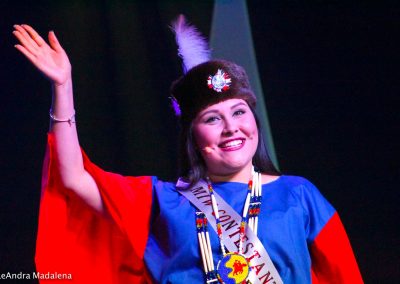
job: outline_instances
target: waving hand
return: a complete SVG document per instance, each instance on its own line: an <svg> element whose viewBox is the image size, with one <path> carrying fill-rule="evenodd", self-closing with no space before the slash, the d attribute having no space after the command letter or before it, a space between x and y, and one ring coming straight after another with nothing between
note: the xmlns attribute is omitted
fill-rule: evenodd
<svg viewBox="0 0 400 284"><path fill-rule="evenodd" d="M13 33L20 43L14 46L29 59L34 65L38 69L56 85L64 85L71 77L71 65L67 55L57 39L53 31L49 31L48 38L49 44L31 27L28 25L15 25Z"/></svg>

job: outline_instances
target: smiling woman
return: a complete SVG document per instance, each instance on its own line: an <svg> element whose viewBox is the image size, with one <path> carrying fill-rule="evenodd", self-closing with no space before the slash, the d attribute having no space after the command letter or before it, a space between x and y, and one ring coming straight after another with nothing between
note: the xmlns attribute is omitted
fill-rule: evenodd
<svg viewBox="0 0 400 284"><path fill-rule="evenodd" d="M335 210L314 185L304 178L280 175L271 163L259 129L259 124L255 111L256 99L244 69L232 62L221 60L210 60L207 44L193 27L189 26L181 15L174 26L180 53L183 58L185 74L171 85L172 102L181 125L181 176L176 183L160 181L155 176L127 177L104 171L92 163L80 147L77 134L72 90L71 67L67 56L53 32L49 32L49 44L30 26L16 24L14 34L19 42L15 47L52 81L54 93L50 114L51 126L48 138L48 149L44 164L43 187L37 243L36 263L39 274L69 274L75 283L217 283L363 283L345 231Z"/></svg>
<svg viewBox="0 0 400 284"><path fill-rule="evenodd" d="M206 158L216 156L211 154L225 153L225 157L235 157L237 152L228 154L229 149L234 151L233 147L221 147L217 145L209 145L201 144L198 131L206 137L210 137L220 130L219 144L238 137L243 143L243 150L238 149L239 154L245 154L257 169L265 174L263 177L280 175L271 161L260 130L260 125L255 111L256 99L251 87L245 69L232 62L220 60L210 60L196 65L191 68L185 67L188 72L182 77L173 83L171 90L174 99L175 105L179 107L179 114L182 128L180 145L181 175L186 177L190 183L194 184L206 176L215 174L216 180L239 180L248 174L251 168L248 163L245 168L233 170L235 165L232 161L223 159L220 155L221 167L206 164ZM238 121L242 122L241 129L232 130L231 127L238 127ZM251 149L251 145L255 146L255 150ZM253 128L249 133L249 127ZM238 133L230 133L237 130Z"/></svg>
<svg viewBox="0 0 400 284"><path fill-rule="evenodd" d="M201 153L210 177L213 181L222 181L226 180L237 181L247 180L249 171L251 173L252 160L258 145L258 131L254 115L245 101L241 99L230 99L208 107L200 112L195 119L193 123L193 133L197 147L202 150Z"/></svg>

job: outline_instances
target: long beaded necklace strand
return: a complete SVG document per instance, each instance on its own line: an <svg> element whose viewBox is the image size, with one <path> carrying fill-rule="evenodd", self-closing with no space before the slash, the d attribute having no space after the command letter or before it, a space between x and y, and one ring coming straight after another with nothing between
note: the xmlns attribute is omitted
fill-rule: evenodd
<svg viewBox="0 0 400 284"><path fill-rule="evenodd" d="M258 228L258 216L260 212L262 191L261 173L255 171L253 166L252 171L252 178L248 183L248 188L239 231L239 246L238 253L232 253L243 257L243 245L245 237L246 227L248 226L256 235ZM203 269L206 276L206 283L212 283L218 281L223 284L224 281L216 270L214 265L207 223L207 219L204 213L200 211L196 211L196 225L201 254L203 265ZM210 180L207 176L207 184L211 199L214 214L216 219L217 233L220 243L223 258L227 255L223 241L221 225L219 215L218 206L215 197L213 188Z"/></svg>

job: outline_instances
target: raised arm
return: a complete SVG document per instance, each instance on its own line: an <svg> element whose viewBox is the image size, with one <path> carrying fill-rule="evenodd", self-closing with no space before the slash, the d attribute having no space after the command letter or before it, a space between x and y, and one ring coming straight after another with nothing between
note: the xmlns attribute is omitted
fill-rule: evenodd
<svg viewBox="0 0 400 284"><path fill-rule="evenodd" d="M40 71L51 81L52 87L52 105L50 111L51 118L50 125L50 132L54 133L56 159L60 173L61 181L65 187L73 191L92 207L99 212L103 212L103 205L99 191L95 182L88 172L84 169L81 151L79 144L74 115L75 114L73 96L73 90L71 74L71 65L66 53L58 41L53 31L49 31L48 38L49 44L31 27L27 25L15 25L13 33L20 43L14 46Z"/></svg>

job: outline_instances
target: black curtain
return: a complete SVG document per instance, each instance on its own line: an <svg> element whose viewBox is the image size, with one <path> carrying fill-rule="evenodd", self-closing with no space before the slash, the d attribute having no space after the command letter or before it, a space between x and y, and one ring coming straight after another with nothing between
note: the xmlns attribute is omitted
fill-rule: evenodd
<svg viewBox="0 0 400 284"><path fill-rule="evenodd" d="M313 181L338 210L346 227L366 282L390 283L400 276L397 266L399 251L398 246L396 178L399 174L397 142L398 82L398 57L399 6L389 1L355 3L351 1L247 1L258 63L274 140L281 169L286 174L302 175ZM40 193L41 165L45 147L50 103L50 84L13 47L12 24L29 23L43 35L53 29L68 53L73 66L74 92L80 143L93 161L105 169L127 175L156 175L163 179L174 179L176 175L178 126L169 105L169 85L182 74L173 37L168 25L180 13L184 13L207 37L211 26L213 1L41 1L26 2L4 1L0 2L0 80L1 84L0 119L1 142L0 161L2 177L0 192L0 272L34 272L34 249Z"/></svg>

